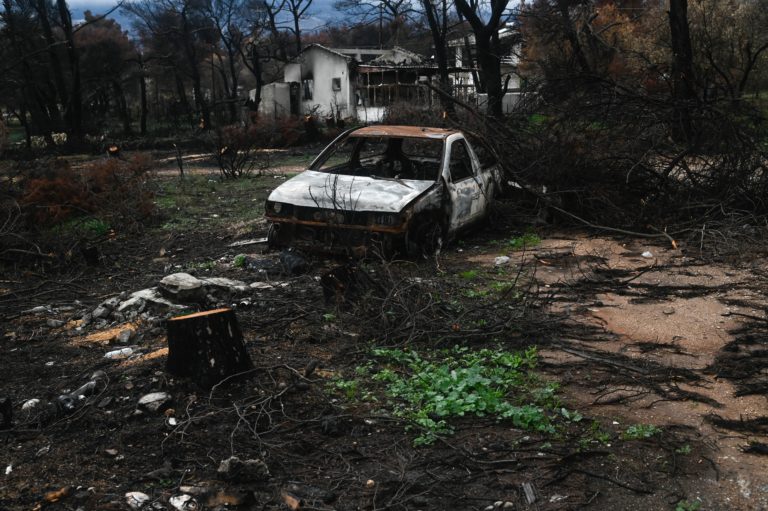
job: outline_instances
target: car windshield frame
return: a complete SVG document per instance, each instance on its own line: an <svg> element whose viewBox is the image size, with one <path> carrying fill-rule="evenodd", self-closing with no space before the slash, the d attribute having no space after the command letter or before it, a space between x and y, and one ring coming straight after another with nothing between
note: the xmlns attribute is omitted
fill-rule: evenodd
<svg viewBox="0 0 768 511"><path fill-rule="evenodd" d="M309 166L308 170L324 173L357 177L366 177L374 179L390 179L398 181L406 181L410 180L436 182L441 178L445 156L445 149L446 141L444 137L395 135L391 134L357 134L354 130L337 138L318 155ZM397 174L390 176L368 168L363 165L351 170L349 164L356 156L359 160L361 150L368 140L387 141L388 148L393 143L400 146L407 140L418 140L433 143L439 151L438 158L423 157L419 156L412 157L402 152L402 148L398 147L401 155L412 163L421 160L423 164L429 160L430 165L437 163L436 170L429 178L407 177L402 177ZM340 149L350 142L350 139L355 139L355 145L350 154L350 158L342 163L323 168L326 163L334 157ZM361 159L360 164L366 159L385 156L381 154ZM411 173L416 174L414 169Z"/></svg>

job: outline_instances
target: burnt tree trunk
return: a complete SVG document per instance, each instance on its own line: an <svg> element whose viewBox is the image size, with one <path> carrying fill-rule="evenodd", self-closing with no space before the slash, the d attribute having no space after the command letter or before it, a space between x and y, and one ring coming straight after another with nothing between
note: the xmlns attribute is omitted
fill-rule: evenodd
<svg viewBox="0 0 768 511"><path fill-rule="evenodd" d="M169 351L166 368L168 372L176 376L189 377L194 380L203 388L210 388L230 376L247 371L253 368L252 362L244 347L242 335L234 310L223 308L174 318L168 320L168 339Z"/></svg>
<svg viewBox="0 0 768 511"><path fill-rule="evenodd" d="M683 138L688 144L692 143L694 130L691 111L697 100L694 84L693 53L687 13L687 0L671 0L669 6L670 31L673 56L672 69L673 97L675 104L675 127L674 134L677 139Z"/></svg>

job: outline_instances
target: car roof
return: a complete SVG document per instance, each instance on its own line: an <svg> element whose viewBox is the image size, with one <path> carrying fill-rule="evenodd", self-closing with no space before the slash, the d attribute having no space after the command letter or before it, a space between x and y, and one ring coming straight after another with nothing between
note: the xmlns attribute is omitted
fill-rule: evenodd
<svg viewBox="0 0 768 511"><path fill-rule="evenodd" d="M397 125L377 125L375 126L369 126L358 129L351 133L353 136L364 137L393 137L416 138L445 139L453 134L460 133L456 130L430 127L407 126Z"/></svg>

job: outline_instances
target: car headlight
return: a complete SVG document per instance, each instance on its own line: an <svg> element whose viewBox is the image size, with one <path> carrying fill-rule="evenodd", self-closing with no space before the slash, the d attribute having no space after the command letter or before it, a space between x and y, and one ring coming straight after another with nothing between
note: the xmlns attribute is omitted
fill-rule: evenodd
<svg viewBox="0 0 768 511"><path fill-rule="evenodd" d="M288 216L290 213L290 205L279 202L267 201L266 206L267 213L283 216Z"/></svg>

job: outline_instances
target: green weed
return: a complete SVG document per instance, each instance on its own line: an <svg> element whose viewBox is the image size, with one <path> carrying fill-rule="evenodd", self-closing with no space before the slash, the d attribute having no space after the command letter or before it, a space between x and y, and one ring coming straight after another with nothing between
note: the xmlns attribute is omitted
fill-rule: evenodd
<svg viewBox="0 0 768 511"><path fill-rule="evenodd" d="M512 249L517 250L528 248L536 246L540 244L542 240L537 234L529 232L517 237L512 238L507 242L507 246Z"/></svg>
<svg viewBox="0 0 768 511"><path fill-rule="evenodd" d="M246 260L246 256L243 254L239 254L234 258L233 262L233 266L238 268L242 268L245 266Z"/></svg>
<svg viewBox="0 0 768 511"><path fill-rule="evenodd" d="M468 270L458 274L460 278L467 280L472 280L478 277L479 274L477 270Z"/></svg>
<svg viewBox="0 0 768 511"><path fill-rule="evenodd" d="M393 415L409 420L412 426L423 431L414 441L415 446L432 444L439 435L451 434L453 430L447 419L471 415L480 417L488 416L507 421L521 429L550 433L556 431L546 411L556 406L555 385L540 380L534 372L537 361L537 353L534 347L521 353L485 349L477 351L456 347L451 350L440 350L424 356L414 351L381 348L373 350L373 355L386 366L373 373L373 380L382 385Z"/></svg>
<svg viewBox="0 0 768 511"><path fill-rule="evenodd" d="M676 504L675 511L698 511L701 507L701 502L697 500L692 502L685 500L681 500Z"/></svg>
<svg viewBox="0 0 768 511"><path fill-rule="evenodd" d="M643 424L637 424L628 427L625 432L621 433L624 440L637 440L648 439L661 433L662 433L662 430L656 426Z"/></svg>

